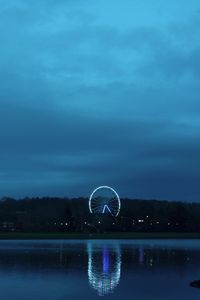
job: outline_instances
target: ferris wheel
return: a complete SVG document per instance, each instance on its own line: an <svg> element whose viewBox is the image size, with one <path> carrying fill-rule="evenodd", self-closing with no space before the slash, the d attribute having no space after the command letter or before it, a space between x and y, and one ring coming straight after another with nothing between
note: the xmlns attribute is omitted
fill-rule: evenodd
<svg viewBox="0 0 200 300"><path fill-rule="evenodd" d="M112 188L108 186L100 186L94 190L90 196L89 201L89 209L91 213L100 214L109 214L116 217L119 214L121 206L121 202L119 196L116 191Z"/></svg>

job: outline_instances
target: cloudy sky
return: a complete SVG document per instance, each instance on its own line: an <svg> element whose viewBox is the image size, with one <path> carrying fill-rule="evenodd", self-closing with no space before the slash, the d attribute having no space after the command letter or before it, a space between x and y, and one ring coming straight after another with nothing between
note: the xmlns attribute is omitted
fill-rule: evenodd
<svg viewBox="0 0 200 300"><path fill-rule="evenodd" d="M173 200L200 201L200 0L100 0L0 0L0 197L7 196L21 197L28 196L88 196L93 189L100 185L110 185L115 188L121 197L166 199Z"/></svg>

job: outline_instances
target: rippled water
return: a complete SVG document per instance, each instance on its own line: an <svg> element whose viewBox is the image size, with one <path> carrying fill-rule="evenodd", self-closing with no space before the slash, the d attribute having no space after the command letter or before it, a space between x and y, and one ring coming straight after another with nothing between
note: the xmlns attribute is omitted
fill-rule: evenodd
<svg viewBox="0 0 200 300"><path fill-rule="evenodd" d="M160 240L114 241L47 241L0 241L0 300L28 300L40 300L89 299L97 299L101 297L112 299L165 300L185 299L189 300L200 299L200 290L190 287L189 284L192 280L200 279L200 241L196 240Z"/></svg>

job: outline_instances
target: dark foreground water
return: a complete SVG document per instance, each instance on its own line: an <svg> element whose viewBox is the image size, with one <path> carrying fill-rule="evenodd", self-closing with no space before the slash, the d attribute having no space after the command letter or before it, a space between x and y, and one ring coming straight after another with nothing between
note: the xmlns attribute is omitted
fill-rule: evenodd
<svg viewBox="0 0 200 300"><path fill-rule="evenodd" d="M0 300L40 300L97 299L101 297L112 299L161 300L181 300L185 299L189 300L200 299L200 290L188 286L191 280L200 279L200 241L190 240L143 240L138 241L0 241Z"/></svg>

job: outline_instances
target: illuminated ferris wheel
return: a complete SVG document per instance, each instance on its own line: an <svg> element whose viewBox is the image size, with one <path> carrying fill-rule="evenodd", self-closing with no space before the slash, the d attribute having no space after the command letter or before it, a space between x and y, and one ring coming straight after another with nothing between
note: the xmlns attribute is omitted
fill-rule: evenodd
<svg viewBox="0 0 200 300"><path fill-rule="evenodd" d="M121 206L121 202L119 196L116 191L112 188L108 186L100 186L94 190L90 196L89 201L89 209L91 213L100 214L109 214L116 217L119 214Z"/></svg>

